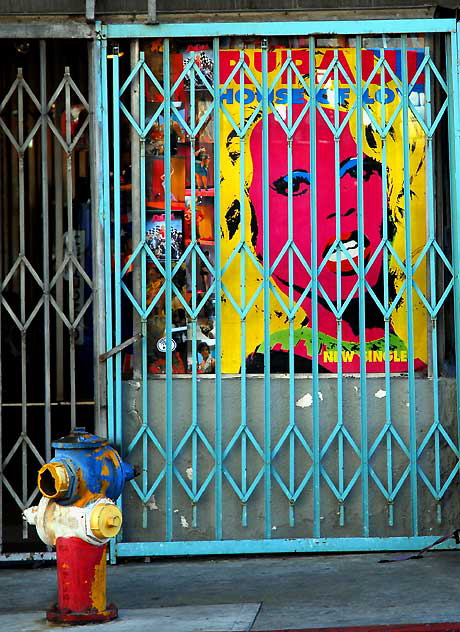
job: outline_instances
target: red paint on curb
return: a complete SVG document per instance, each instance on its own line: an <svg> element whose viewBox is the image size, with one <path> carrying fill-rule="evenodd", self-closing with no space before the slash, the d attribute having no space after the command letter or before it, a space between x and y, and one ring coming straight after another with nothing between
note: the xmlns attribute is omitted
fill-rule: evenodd
<svg viewBox="0 0 460 632"><path fill-rule="evenodd" d="M454 623L450 622L445 623L407 624L392 624L369 626L354 626L319 628L285 629L266 631L258 631L261 632L460 632L460 622Z"/></svg>

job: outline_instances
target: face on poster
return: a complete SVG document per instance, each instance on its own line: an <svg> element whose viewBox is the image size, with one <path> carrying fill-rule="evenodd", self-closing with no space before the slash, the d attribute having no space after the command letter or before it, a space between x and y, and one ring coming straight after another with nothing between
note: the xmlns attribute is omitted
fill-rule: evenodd
<svg viewBox="0 0 460 632"><path fill-rule="evenodd" d="M365 336L366 371L384 372L388 363L392 372L408 371L407 316L405 278L397 259L405 261L405 206L410 195L412 264L426 242L425 213L425 139L412 114L404 134L401 111L397 111L384 141L376 121L389 122L401 99L393 78L401 68L400 51L389 51L387 62L394 74L383 70L371 76L378 56L372 51L363 51L362 124L361 132L357 127L356 85L349 87L348 78L355 79L355 49L340 49L342 72L326 76L332 50L317 50L315 57L317 93L317 109L309 108L308 84L294 73L279 73L288 51L279 50L269 60L269 75L278 79L269 83L271 106L265 122L257 111L260 95L246 78L244 88L235 82L227 83L222 95L223 108L237 121L241 111L239 101L244 100L246 122L256 113L249 128L244 163L240 159L240 144L224 121L222 129L221 163L229 169L222 173L224 251L231 251L243 228L255 256L262 266L270 266L273 291L270 303L270 361L273 372L285 372L289 364L288 351L294 339L295 370L309 372L312 361L312 319L318 323L319 369L336 373L340 352L343 372L360 372L360 337ZM263 371L263 300L256 301L247 319L247 371ZM233 344L239 323L231 315L224 321L227 304L223 305L223 364L228 372L237 372L243 353ZM427 359L427 328L423 306L414 291L415 369L424 369ZM244 210L235 213L234 189L239 185L239 169L244 169L246 189ZM410 143L410 192L404 193L403 142ZM423 100L423 73L414 81L411 100L416 108ZM261 284L262 276L254 267L248 266L248 296ZM261 51L247 50L245 60L255 74L260 64ZM310 66L306 49L290 52L298 68ZM426 289L426 265L420 264L414 278L423 293ZM408 52L408 71L414 76L421 57L417 51ZM285 306L297 306L293 337L290 331ZM313 302L312 268L316 263L318 292ZM236 51L231 51L222 65L230 73ZM364 269L364 291L359 292L358 269ZM360 328L360 305L364 305L365 329ZM387 326L382 314L394 302ZM236 292L230 276L225 281ZM264 172L269 186L263 188ZM221 86L227 80L221 73ZM357 209L363 208L361 221Z"/></svg>

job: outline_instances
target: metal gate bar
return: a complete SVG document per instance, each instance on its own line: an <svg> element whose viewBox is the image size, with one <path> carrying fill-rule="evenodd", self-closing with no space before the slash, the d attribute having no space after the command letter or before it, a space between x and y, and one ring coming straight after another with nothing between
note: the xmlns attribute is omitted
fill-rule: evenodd
<svg viewBox="0 0 460 632"><path fill-rule="evenodd" d="M449 154L454 165L456 165L460 155L460 71L458 64L458 60L460 56L460 32L458 24L456 29L447 43L446 55L449 70L450 70L448 86L449 92L449 104L453 111L449 119ZM460 217L460 183L455 175L454 169L450 170L450 187L452 222L452 241L454 277L454 311L455 317L454 321L456 360L456 376L457 390L460 383ZM460 420L460 393L457 392L457 419ZM459 422L457 441L460 447L460 424Z"/></svg>
<svg viewBox="0 0 460 632"><path fill-rule="evenodd" d="M271 22L191 23L183 24L180 36L186 38L220 37L229 35L236 36L250 36L255 35L268 36L284 35L288 36L351 35L377 35L397 33L455 33L457 28L456 20L447 18L437 19L417 19L410 20L406 19L396 20L379 20L377 25L375 20L362 20L353 23L352 32L348 21L336 21L332 22L324 21L299 20L295 22ZM115 40L145 38L150 39L154 37L165 38L173 38L178 36L177 29L177 24L162 24L152 25L132 24L110 24L102 26L103 31L109 39Z"/></svg>

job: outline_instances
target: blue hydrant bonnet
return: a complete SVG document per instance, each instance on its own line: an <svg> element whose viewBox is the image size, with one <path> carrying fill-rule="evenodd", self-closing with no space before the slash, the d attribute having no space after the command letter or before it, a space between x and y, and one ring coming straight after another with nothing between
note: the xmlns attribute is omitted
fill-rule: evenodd
<svg viewBox="0 0 460 632"><path fill-rule="evenodd" d="M55 450L55 457L40 469L38 477L38 486L43 495L48 497L63 505L78 504L82 506L93 500L95 496L105 496L114 501L120 496L125 483L133 478L137 474L129 463L123 462L118 452L107 439L90 433L84 427L77 427L69 434L51 443Z"/></svg>
<svg viewBox="0 0 460 632"><path fill-rule="evenodd" d="M105 445L109 445L108 439L89 433L84 427L75 427L69 434L52 442L52 447L58 449L94 449Z"/></svg>

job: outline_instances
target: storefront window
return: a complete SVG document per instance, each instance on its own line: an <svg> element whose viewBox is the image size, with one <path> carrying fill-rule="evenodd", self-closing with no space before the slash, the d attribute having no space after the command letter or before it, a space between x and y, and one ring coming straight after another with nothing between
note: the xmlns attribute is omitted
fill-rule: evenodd
<svg viewBox="0 0 460 632"><path fill-rule="evenodd" d="M151 122L145 148L143 187L145 194L145 222L141 224L148 251L140 286L148 312L148 372L154 376L165 372L165 340L167 251L170 255L173 288L171 301L173 373L213 373L215 365L216 300L221 302L222 373L262 373L269 348L271 373L310 372L315 337L320 371L354 373L360 370L361 339L365 336L366 369L369 373L404 372L408 370L408 318L417 333L413 343L415 371L427 368L428 344L423 298L427 293L427 265L416 259L427 242L427 130L436 115L436 105L425 106L428 67L421 68L428 53L419 37L408 38L404 61L400 39L369 39L358 55L355 41L345 37L318 40L314 52L315 78L311 78L310 42L305 38L270 39L267 56L268 78L262 76L262 40L222 40L219 55L220 76L215 78L212 42L172 42L169 57L170 110L166 111L164 50L162 40L148 42L143 50L149 71L145 76L145 120ZM121 249L126 263L133 252L133 228L126 208ZM408 297L406 264L409 257L417 290ZM222 271L223 292L217 298L214 284L216 264ZM268 303L262 289L266 268L270 270ZM268 86L268 112L262 109L262 85ZM124 171L129 189L131 155L127 152ZM123 282L128 289L136 285L126 269ZM408 80L407 103L403 103L403 73ZM270 341L264 341L264 322L270 320ZM215 239L220 241L220 263L215 261ZM214 116L215 98L220 98L218 122ZM131 367L129 354L125 355L127 375ZM410 224L410 253L405 235ZM215 195L218 185L220 204L216 210ZM221 174L214 172L217 155Z"/></svg>

